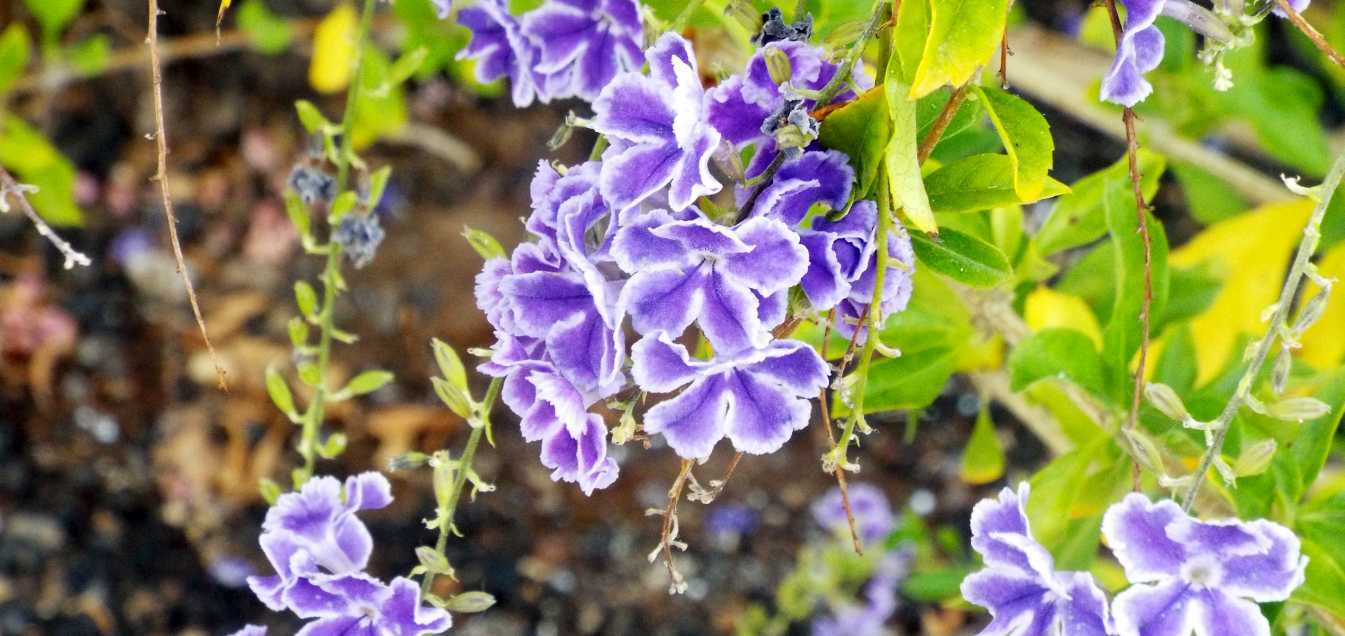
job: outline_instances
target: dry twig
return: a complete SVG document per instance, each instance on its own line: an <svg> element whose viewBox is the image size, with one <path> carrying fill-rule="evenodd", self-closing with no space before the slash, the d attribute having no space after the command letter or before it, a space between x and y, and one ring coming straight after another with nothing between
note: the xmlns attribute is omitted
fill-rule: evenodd
<svg viewBox="0 0 1345 636"><path fill-rule="evenodd" d="M177 270L183 281L196 322L215 368L219 388L224 391L228 390L225 370L210 340L190 275L186 266L177 231L177 222L170 194L166 167L168 151L162 93L162 74L158 43L157 21L160 14L157 0L148 0L148 22L146 42L149 52L156 129L154 135L157 146L157 173L152 180L158 181L171 244L175 259Z"/></svg>
<svg viewBox="0 0 1345 636"><path fill-rule="evenodd" d="M91 264L91 260L58 235L36 212L26 198L25 193L36 191L36 187L19 183L0 165L0 213L8 212L10 208L6 198L11 195L17 202L17 206L32 222L40 235L49 241L64 256L64 269L70 269L77 265L86 267Z"/></svg>

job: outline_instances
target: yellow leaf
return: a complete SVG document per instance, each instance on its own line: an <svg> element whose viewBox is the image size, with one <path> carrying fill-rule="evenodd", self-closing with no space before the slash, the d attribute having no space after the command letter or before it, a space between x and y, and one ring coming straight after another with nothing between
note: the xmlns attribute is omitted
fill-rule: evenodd
<svg viewBox="0 0 1345 636"><path fill-rule="evenodd" d="M1049 328L1068 328L1076 330L1088 336L1101 351L1102 347L1102 332L1099 324L1091 309L1082 298L1043 286L1034 290L1027 295L1024 308L1025 320L1034 332Z"/></svg>
<svg viewBox="0 0 1345 636"><path fill-rule="evenodd" d="M990 371L1002 368L1004 364L1004 347L1003 338L996 334L988 337L973 335L969 342L965 343L960 352L957 364L957 371L967 373L978 371Z"/></svg>
<svg viewBox="0 0 1345 636"><path fill-rule="evenodd" d="M333 93L341 91L349 85L354 69L356 50L357 16L355 10L348 4L342 3L323 18L316 28L313 41L313 55L309 71L309 80L313 89L321 93Z"/></svg>
<svg viewBox="0 0 1345 636"><path fill-rule="evenodd" d="M1341 298L1345 290L1345 285L1337 284L1328 298L1326 309L1319 319L1301 338L1302 348L1298 353L1302 360L1319 369L1329 368L1340 363L1345 354L1345 308L1345 299ZM1330 248L1318 265L1320 274L1326 278L1345 282L1345 242ZM1310 283L1302 296L1303 302L1315 296L1321 289L1314 283Z"/></svg>
<svg viewBox="0 0 1345 636"><path fill-rule="evenodd" d="M215 24L217 40L219 36L220 27L226 13L230 7L232 0L220 0L217 16L216 24Z"/></svg>
<svg viewBox="0 0 1345 636"><path fill-rule="evenodd" d="M1206 264L1224 280L1215 299L1205 312L1192 319L1191 325L1196 347L1198 367L1197 386L1211 380L1228 362L1232 356L1240 356L1242 351L1232 351L1240 334L1262 334L1265 328L1260 318L1262 311L1277 300L1292 251L1298 243L1312 207L1312 201L1299 200L1270 204L1210 226L1185 245L1169 254L1169 265L1173 267L1191 267Z"/></svg>

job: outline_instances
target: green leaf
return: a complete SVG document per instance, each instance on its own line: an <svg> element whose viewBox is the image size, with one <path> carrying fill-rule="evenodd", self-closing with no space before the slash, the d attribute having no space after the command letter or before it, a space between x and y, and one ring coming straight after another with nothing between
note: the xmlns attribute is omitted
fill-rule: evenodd
<svg viewBox="0 0 1345 636"><path fill-rule="evenodd" d="M947 228L935 238L916 232L910 234L915 253L920 262L937 272L970 286L984 288L993 287L1009 279L1012 273L1011 268L1006 258L994 245L955 230Z"/></svg>
<svg viewBox="0 0 1345 636"><path fill-rule="evenodd" d="M1126 198L1117 198L1109 192L1104 196L1106 220L1113 251L1114 302L1104 330L1103 360L1109 375L1108 387L1115 397L1129 395L1131 361L1141 344L1141 313L1145 290L1144 242L1140 233L1136 206L1130 188L1111 180L1107 186L1108 190L1123 189L1131 195ZM1152 291L1151 316L1163 316L1169 289L1166 235L1162 224L1146 211L1150 237L1151 287Z"/></svg>
<svg viewBox="0 0 1345 636"><path fill-rule="evenodd" d="M892 121L892 134L884 154L887 179L894 207L899 207L918 230L930 233L938 231L922 177L918 156L916 102L908 98L906 85L900 83L896 67L890 64L888 68L888 76L884 85L889 117Z"/></svg>
<svg viewBox="0 0 1345 636"><path fill-rule="evenodd" d="M1158 333L1167 325L1186 321L1205 312L1214 301L1223 285L1223 278L1214 273L1209 263L1189 268L1171 267L1169 275L1170 279L1168 300L1164 313L1155 316L1154 332Z"/></svg>
<svg viewBox="0 0 1345 636"><path fill-rule="evenodd" d="M1195 165L1181 162L1173 162L1171 168L1181 186L1192 216L1202 223L1208 225L1233 217L1246 211L1252 207L1230 184Z"/></svg>
<svg viewBox="0 0 1345 636"><path fill-rule="evenodd" d="M396 60L389 69L387 75L387 82L393 85L402 84L412 77L422 67L429 55L429 50L424 47L418 47L408 51Z"/></svg>
<svg viewBox="0 0 1345 636"><path fill-rule="evenodd" d="M930 0L931 16L930 27L919 66L912 81L912 98L919 98L945 85L960 86L968 82L998 51L1007 21L1007 0Z"/></svg>
<svg viewBox="0 0 1345 636"><path fill-rule="evenodd" d="M1180 324L1167 335L1165 344L1158 358L1152 380L1170 386L1179 396L1189 394L1195 387L1197 368L1195 345L1189 324Z"/></svg>
<svg viewBox="0 0 1345 636"><path fill-rule="evenodd" d="M361 92L355 110L355 118L350 132L355 149L360 150L380 139L401 129L409 119L405 93L400 83L391 83L391 64L380 48L371 45L365 48L361 80L367 89Z"/></svg>
<svg viewBox="0 0 1345 636"><path fill-rule="evenodd" d="M238 27L248 38L253 48L266 55L277 55L287 49L294 38L294 30L288 21L270 11L263 0L246 0L238 10L236 17Z"/></svg>
<svg viewBox="0 0 1345 636"><path fill-rule="evenodd" d="M918 100L917 107L917 120L919 127L917 138L923 141L932 129L935 122L942 113L954 91L950 88L942 88ZM943 131L940 142L953 138L979 124L983 113L980 100L964 99L956 112ZM912 1L912 7L921 3Z"/></svg>
<svg viewBox="0 0 1345 636"><path fill-rule="evenodd" d="M925 44L929 34L931 17L928 0L914 0L907 2L901 2L897 15L896 24L892 34L894 55L889 63L898 67L902 84L909 86L913 83L922 58Z"/></svg>
<svg viewBox="0 0 1345 636"><path fill-rule="evenodd" d="M111 52L111 44L108 37L101 34L97 34L67 47L64 52L65 58L69 65L84 74L94 75L99 73L106 68Z"/></svg>
<svg viewBox="0 0 1345 636"><path fill-rule="evenodd" d="M22 76L29 60L31 44L28 34L20 24L14 22L0 36L0 95L5 94L17 79Z"/></svg>
<svg viewBox="0 0 1345 636"><path fill-rule="evenodd" d="M50 40L58 36L83 8L84 0L24 0L27 7L41 27L46 40Z"/></svg>
<svg viewBox="0 0 1345 636"><path fill-rule="evenodd" d="M259 486L260 493L263 499L270 505L274 505L282 493L280 486L274 480L264 477L260 479Z"/></svg>
<svg viewBox="0 0 1345 636"><path fill-rule="evenodd" d="M437 364L445 379L458 388L465 392L468 388L466 369L457 353L451 346L435 337L432 341L432 347Z"/></svg>
<svg viewBox="0 0 1345 636"><path fill-rule="evenodd" d="M1106 206L1124 206L1129 199L1130 209L1134 209L1133 196L1129 175L1127 158L1123 157L1110 167L1083 178L1072 186L1072 193L1060 199L1036 236L1037 244L1044 257L1097 240L1107 233ZM1159 179L1167 164L1162 156L1141 150L1139 158L1142 175L1141 183L1145 199L1149 201L1157 190Z"/></svg>
<svg viewBox="0 0 1345 636"><path fill-rule="evenodd" d="M821 123L819 140L825 147L843 152L848 156L857 176L858 184L854 194L856 199L866 197L873 189L888 141L891 136L891 130L886 101L882 87L878 87L865 93L855 100L832 113Z"/></svg>
<svg viewBox="0 0 1345 636"><path fill-rule="evenodd" d="M500 243L490 233L467 226L463 230L463 235L474 250L485 260L490 260L500 258L505 258L506 254Z"/></svg>
<svg viewBox="0 0 1345 636"><path fill-rule="evenodd" d="M289 218L301 237L307 237L311 235L311 222L308 209L306 205L298 194L292 190L286 190L284 194L286 208L286 212Z"/></svg>
<svg viewBox="0 0 1345 636"><path fill-rule="evenodd" d="M310 387L317 387L323 384L323 378L317 364L311 361L305 361L298 364L298 373L300 380Z"/></svg>
<svg viewBox="0 0 1345 636"><path fill-rule="evenodd" d="M354 191L347 191L340 194L332 201L328 215L329 221L333 225L343 217L348 214L354 209L358 202L358 194Z"/></svg>
<svg viewBox="0 0 1345 636"><path fill-rule="evenodd" d="M369 370L359 374L351 380L341 392L346 395L357 396L375 392L388 384L395 378L392 373L382 370Z"/></svg>
<svg viewBox="0 0 1345 636"><path fill-rule="evenodd" d="M932 403L942 391L955 369L959 351L955 348L939 346L912 353L904 351L900 357L875 361L871 366L865 393L864 404L866 413L923 408ZM850 411L838 399L835 408L837 415L844 415Z"/></svg>
<svg viewBox="0 0 1345 636"><path fill-rule="evenodd" d="M300 280L294 284L295 295L297 305L302 315L309 318L316 318L317 305L318 301L317 294L313 287L308 282Z"/></svg>
<svg viewBox="0 0 1345 636"><path fill-rule="evenodd" d="M1130 489L1130 463L1124 453L1108 438L1101 442L1060 455L1031 478L1031 495L1027 504L1027 511L1034 536L1059 559L1085 552L1079 544L1078 522L1099 517L1108 505L1122 497ZM1096 552L1096 534L1093 534L1093 552Z"/></svg>
<svg viewBox="0 0 1345 636"><path fill-rule="evenodd" d="M1012 94L994 87L976 87L976 91L1004 145L1013 166L1013 179L1014 189L1020 199L1026 201L1039 198L1046 187L1048 175L1053 163L1054 144L1046 118L1026 101Z"/></svg>
<svg viewBox="0 0 1345 636"><path fill-rule="evenodd" d="M290 319L288 323L288 333L293 347L297 349L307 346L309 334L309 328L307 322L303 319L297 316Z"/></svg>
<svg viewBox="0 0 1345 636"><path fill-rule="evenodd" d="M961 567L950 567L937 570L912 573L902 584L903 595L917 602L924 603L938 603L953 599L959 598L961 582L971 573L969 568Z"/></svg>
<svg viewBox="0 0 1345 636"><path fill-rule="evenodd" d="M976 485L986 484L998 480L1004 474L1005 460L1004 453L989 413L988 404L983 403L963 455L960 473L962 481Z"/></svg>
<svg viewBox="0 0 1345 636"><path fill-rule="evenodd" d="M1029 336L1015 347L1009 359L1011 386L1014 391L1021 391L1040 380L1053 379L1066 380L1097 395L1105 395L1103 380L1103 363L1090 337L1076 330L1065 328L1048 328Z"/></svg>
<svg viewBox="0 0 1345 636"><path fill-rule="evenodd" d="M471 418L472 408L470 398L464 389L456 386L441 377L431 377L431 381L436 394L445 405L455 414L465 419Z"/></svg>
<svg viewBox="0 0 1345 636"><path fill-rule="evenodd" d="M56 149L42 133L14 115L0 112L0 163L11 171L19 181L40 188L37 192L26 195L34 209L51 225L59 227L82 226L83 214L74 199L76 172L74 165Z"/></svg>
<svg viewBox="0 0 1345 636"><path fill-rule="evenodd" d="M1022 199L1014 189L1014 168L1010 157L1000 154L977 154L962 158L941 167L924 178L932 209L937 213L946 214L979 211L998 207L1032 202L1069 193L1068 187L1048 176L1035 198Z"/></svg>
<svg viewBox="0 0 1345 636"><path fill-rule="evenodd" d="M335 126L321 112L313 103L307 100L296 100L295 105L300 122L309 134L316 134Z"/></svg>
<svg viewBox="0 0 1345 636"><path fill-rule="evenodd" d="M348 442L347 436L340 432L329 435L317 448L318 455L325 459L332 459L340 456L346 449Z"/></svg>
<svg viewBox="0 0 1345 636"><path fill-rule="evenodd" d="M1345 623L1345 555L1336 555L1330 547L1340 544L1339 528L1325 538L1325 542L1315 537L1302 539L1301 546L1302 555L1308 558L1304 583L1292 593L1291 599L1298 602L1318 608L1333 615L1338 622Z"/></svg>
<svg viewBox="0 0 1345 636"><path fill-rule="evenodd" d="M266 372L266 386L269 397L279 410L292 420L296 420L298 416L293 397L288 384L280 373L273 368L268 368Z"/></svg>
<svg viewBox="0 0 1345 636"><path fill-rule="evenodd" d="M1324 467L1342 418L1345 414L1345 369L1338 369L1324 377L1320 390L1314 391L1314 396L1331 406L1332 412L1318 419L1302 423L1287 449L1276 456L1276 461L1285 460L1293 463L1300 478L1294 489L1284 495L1291 501L1299 501Z"/></svg>
<svg viewBox="0 0 1345 636"><path fill-rule="evenodd" d="M370 177L368 193L365 202L366 206L373 208L381 201L391 175L391 166L385 166L374 172Z"/></svg>

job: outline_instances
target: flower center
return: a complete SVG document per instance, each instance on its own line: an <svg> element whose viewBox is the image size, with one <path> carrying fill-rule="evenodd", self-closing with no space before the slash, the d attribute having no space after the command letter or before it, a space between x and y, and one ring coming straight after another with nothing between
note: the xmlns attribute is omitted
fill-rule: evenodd
<svg viewBox="0 0 1345 636"><path fill-rule="evenodd" d="M1223 573L1221 565L1214 559L1207 557L1201 557L1183 564L1182 575L1184 579L1197 586L1208 588L1216 586L1221 582Z"/></svg>

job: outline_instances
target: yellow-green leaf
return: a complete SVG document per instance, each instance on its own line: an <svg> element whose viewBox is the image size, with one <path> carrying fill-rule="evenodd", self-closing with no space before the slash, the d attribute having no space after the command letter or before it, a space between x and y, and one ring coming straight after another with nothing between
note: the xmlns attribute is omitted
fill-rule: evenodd
<svg viewBox="0 0 1345 636"><path fill-rule="evenodd" d="M1312 207L1312 201L1299 200L1271 204L1210 226L1170 255L1169 262L1172 267L1193 267L1202 265L1223 278L1223 284L1214 300L1206 310L1192 319L1191 326L1196 345L1198 371L1196 385L1201 386L1214 377L1232 356L1240 355L1242 351L1234 351L1237 341L1245 334L1260 333L1265 329L1259 315L1268 306L1276 301L1293 248L1297 245Z"/></svg>
<svg viewBox="0 0 1345 636"><path fill-rule="evenodd" d="M337 6L320 21L315 30L313 40L313 54L309 70L309 81L313 89L321 93L335 93L347 88L353 75L356 53L357 13L347 2Z"/></svg>
<svg viewBox="0 0 1345 636"><path fill-rule="evenodd" d="M887 77L884 84L888 113L892 123L892 131L884 155L887 179L894 205L900 206L905 216L921 232L936 233L938 229L921 174L918 158L918 143L917 102L909 97L906 85L900 82L897 64L889 64Z"/></svg>
<svg viewBox="0 0 1345 636"><path fill-rule="evenodd" d="M1082 298L1041 285L1026 296L1024 308L1024 318L1030 329L1037 331L1053 328L1066 328L1075 330L1087 336L1099 351L1103 345L1101 328L1090 307Z"/></svg>
<svg viewBox="0 0 1345 636"><path fill-rule="evenodd" d="M9 88L22 74L28 62L30 54L30 40L26 30L20 24L15 23L6 28L0 36L0 94L4 94Z"/></svg>
<svg viewBox="0 0 1345 636"><path fill-rule="evenodd" d="M1318 320L1301 338L1302 348L1298 353L1302 360L1320 369L1325 369L1339 364L1345 356L1345 309L1345 288L1338 286L1330 292L1325 310ZM1324 278L1345 281L1345 243L1341 243L1329 250L1318 265L1319 272ZM1305 290L1302 296L1304 302L1318 294L1321 289L1313 282Z"/></svg>
<svg viewBox="0 0 1345 636"><path fill-rule="evenodd" d="M1044 116L1025 100L995 87L976 87L976 91L1001 139L1014 168L1014 188L1020 199L1027 201L1038 197L1045 188L1048 174L1052 166L1054 146L1049 125Z"/></svg>
<svg viewBox="0 0 1345 636"><path fill-rule="evenodd" d="M997 435L987 407L982 405L964 453L960 472L962 480L970 484L979 485L992 482L1000 478L1004 472L1005 462L1004 453Z"/></svg>
<svg viewBox="0 0 1345 636"><path fill-rule="evenodd" d="M911 99L917 99L945 85L960 86L968 82L981 66L985 65L999 49L1007 19L1007 0L930 0L931 24L920 64L916 72L911 89Z"/></svg>
<svg viewBox="0 0 1345 636"><path fill-rule="evenodd" d="M29 193L27 197L34 209L52 226L79 226L83 224L83 214L74 199L76 169L70 160L61 154L47 138L20 118L11 114L0 114L0 164L8 168L20 182L38 187L38 191Z"/></svg>

